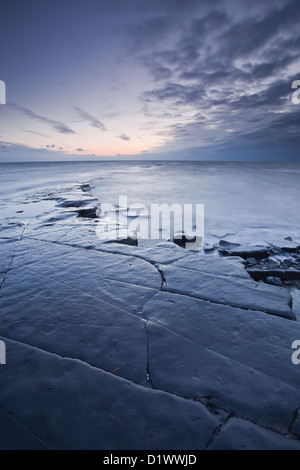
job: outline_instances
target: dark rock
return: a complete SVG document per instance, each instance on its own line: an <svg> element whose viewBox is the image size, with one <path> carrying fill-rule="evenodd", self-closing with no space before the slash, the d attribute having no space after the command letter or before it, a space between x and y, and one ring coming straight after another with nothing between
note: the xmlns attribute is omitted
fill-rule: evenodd
<svg viewBox="0 0 300 470"><path fill-rule="evenodd" d="M194 243L196 240L196 236L190 237L189 237L183 233L176 233L173 238L173 242L179 246L184 247L185 247L186 243Z"/></svg>
<svg viewBox="0 0 300 470"><path fill-rule="evenodd" d="M90 187L89 183L84 183L80 185L80 188L83 189L81 190L85 192L89 190L90 188Z"/></svg>
<svg viewBox="0 0 300 470"><path fill-rule="evenodd" d="M98 199L94 198L86 198L88 199L72 200L66 200L61 202L57 204L57 207L69 208L74 207L80 207L85 206L89 204L93 201L95 201Z"/></svg>
<svg viewBox="0 0 300 470"><path fill-rule="evenodd" d="M81 207L82 205L82 204L81 200L66 200L56 205L59 207L67 208L72 207Z"/></svg>
<svg viewBox="0 0 300 470"><path fill-rule="evenodd" d="M284 259L283 263L282 261L282 266L286 268L288 268L292 266L293 264L293 262L292 261L288 259Z"/></svg>
<svg viewBox="0 0 300 470"><path fill-rule="evenodd" d="M138 242L137 238L132 238L128 237L128 238L117 240L117 242L122 244L134 246L138 246Z"/></svg>
<svg viewBox="0 0 300 470"><path fill-rule="evenodd" d="M241 257L245 259L250 258L255 258L256 260L265 258L269 255L269 251L268 248L261 246L254 246L248 245L244 246L228 247L221 246L221 248L219 244L219 251L223 254L229 256L237 256Z"/></svg>
<svg viewBox="0 0 300 470"><path fill-rule="evenodd" d="M246 261L249 265L256 265L257 263L256 259L254 258L247 258Z"/></svg>
<svg viewBox="0 0 300 470"><path fill-rule="evenodd" d="M208 253L214 251L215 249L215 247L213 246L209 246L204 248L204 252Z"/></svg>
<svg viewBox="0 0 300 470"><path fill-rule="evenodd" d="M276 269L272 269L265 267L265 269L262 267L258 267L261 269L251 268L247 268L248 273L255 281L264 280L268 277L275 277L279 278L283 281L290 280L300 280L300 269L298 270L292 270Z"/></svg>
<svg viewBox="0 0 300 470"><path fill-rule="evenodd" d="M269 257L268 262L269 265L272 266L280 266L281 262L277 258Z"/></svg>
<svg viewBox="0 0 300 470"><path fill-rule="evenodd" d="M77 217L95 218L98 217L98 213L97 213L98 208L87 208L85 209L81 209L77 211L78 215Z"/></svg>

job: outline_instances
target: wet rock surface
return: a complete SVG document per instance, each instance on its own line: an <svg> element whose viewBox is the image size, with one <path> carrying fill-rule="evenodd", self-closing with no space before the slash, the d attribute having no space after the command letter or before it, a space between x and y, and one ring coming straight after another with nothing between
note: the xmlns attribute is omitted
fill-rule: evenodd
<svg viewBox="0 0 300 470"><path fill-rule="evenodd" d="M252 266L247 259L246 268L253 279L258 280L262 280L267 283L271 284L282 285L289 288L292 286L300 287L300 252L293 253L282 251L277 251L275 255L271 251L271 255L261 260Z"/></svg>
<svg viewBox="0 0 300 470"><path fill-rule="evenodd" d="M230 244L225 246L220 242L219 246L219 250L223 255L232 256L237 256L241 257L245 259L249 258L253 259L258 259L265 258L269 252L268 248L260 246L256 246L246 245L242 246L240 245L234 246Z"/></svg>
<svg viewBox="0 0 300 470"><path fill-rule="evenodd" d="M292 240L268 240L265 246L249 246L222 240L215 247L209 244L207 254L188 251L169 241L146 247L120 243L116 240L106 243L98 236L103 224L99 218L77 217L77 212L97 205L90 194L89 182L70 187L37 192L22 200L9 201L10 215L2 216L0 230L0 339L6 343L8 364L0 366L0 418L3 425L0 430L0 449L300 449L300 421L299 366L292 363L292 342L300 338L300 303L298 294L299 246Z"/></svg>
<svg viewBox="0 0 300 470"><path fill-rule="evenodd" d="M224 256L236 256L245 259L245 268L252 278L257 281L262 281L268 284L282 286L289 288L293 286L299 288L300 286L300 245L293 241L291 237L285 237L287 238L274 240L266 242L266 246L253 246L249 245L243 246L237 243L224 240L221 239L217 247L220 254Z"/></svg>

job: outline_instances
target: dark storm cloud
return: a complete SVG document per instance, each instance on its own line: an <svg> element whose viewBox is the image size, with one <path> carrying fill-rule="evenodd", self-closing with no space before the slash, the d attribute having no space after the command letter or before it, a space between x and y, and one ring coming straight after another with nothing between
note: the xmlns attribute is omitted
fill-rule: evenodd
<svg viewBox="0 0 300 470"><path fill-rule="evenodd" d="M144 64L157 79L160 70L168 69L167 77L162 74L162 79L170 78L172 71L174 76L185 79L200 79L208 74L211 79L220 75L231 76L232 71L236 72L233 78L238 79L238 72L245 79L261 78L270 75L291 63L297 54L300 34L295 30L291 38L286 39L291 33L290 28L294 28L297 23L296 17L300 15L300 2L292 2L284 4L279 10L274 3L273 11L261 12L259 17L248 17L246 8L243 16L237 20L232 18L230 11L211 12L204 17L190 20L189 33L183 32L174 49L154 51L146 57L142 58ZM247 71L238 70L234 64L235 60L251 57L251 53L259 53L262 64L257 64L256 68L250 64ZM278 50L285 53L278 56Z"/></svg>
<svg viewBox="0 0 300 470"><path fill-rule="evenodd" d="M237 108L249 108L256 109L259 107L266 107L267 109L279 107L283 104L283 100L289 99L291 94L291 80L286 81L280 80L274 83L264 90L260 92L249 95L244 95L235 101L228 103L229 106Z"/></svg>
<svg viewBox="0 0 300 470"><path fill-rule="evenodd" d="M49 125L54 129L61 133L68 134L75 134L75 132L65 124L61 123L61 122L50 119L34 112L28 109L18 105L14 103L8 103L8 106L19 111L20 111L26 116L30 118Z"/></svg>
<svg viewBox="0 0 300 470"><path fill-rule="evenodd" d="M198 58L201 58L200 63L217 66L217 59L221 64L226 63L229 57L231 63L234 58L242 56L250 52L263 47L265 43L274 37L276 38L285 28L293 27L297 22L297 14L299 18L300 2L284 2L281 8L276 8L276 3L272 4L268 3L269 8L265 12L261 11L259 16L252 17L248 15L247 7L245 2L244 11L240 18L236 19L233 14L234 8L230 9L230 2L223 2L222 7L220 11L211 11L205 16L190 19L188 30L183 32L174 50L158 51L156 58L175 64L181 67L188 65L194 65ZM224 9L227 3L227 11ZM170 30L171 25L167 26Z"/></svg>
<svg viewBox="0 0 300 470"><path fill-rule="evenodd" d="M230 133L224 134L224 139L229 141L251 135L251 138L271 140L282 138L286 135L300 142L300 137L296 124L297 118L299 124L299 110L294 108L290 101L292 81L300 78L299 56L300 34L298 23L300 15L300 2L296 0L279 0L272 2L240 2L232 0L221 2L201 2L201 11L196 8L184 27L178 29L177 39L154 46L151 52L146 49L144 55L139 51L136 57L150 73L156 83L154 87L141 94L145 117L152 118L157 114L157 106L172 106L179 111L183 105L195 109L194 124L199 126L203 124L229 129ZM184 128L189 132L192 125L189 121L166 127L158 132L167 135L180 137L186 135ZM166 32L174 31L177 19L169 16L170 23Z"/></svg>
<svg viewBox="0 0 300 470"><path fill-rule="evenodd" d="M253 140L257 142L262 141L283 142L283 141L290 142L299 142L299 132L300 112L297 110L286 114L280 114L276 116L273 120L263 127L259 129L255 130L250 130L247 132L245 132L239 137L244 140L247 139L251 142Z"/></svg>
<svg viewBox="0 0 300 470"><path fill-rule="evenodd" d="M102 131L106 131L106 128L104 124L97 118L92 115L88 112L81 108L77 106L73 106L76 111L81 118L89 122L91 126L96 128Z"/></svg>

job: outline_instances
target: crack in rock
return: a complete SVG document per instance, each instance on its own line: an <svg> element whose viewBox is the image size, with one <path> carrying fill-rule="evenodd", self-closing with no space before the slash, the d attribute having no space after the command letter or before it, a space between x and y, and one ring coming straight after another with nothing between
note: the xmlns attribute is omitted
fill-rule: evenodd
<svg viewBox="0 0 300 470"><path fill-rule="evenodd" d="M294 412L292 416L291 423L288 429L288 432L292 434L293 434L292 431L293 426L298 417L299 412L300 408L300 405Z"/></svg>
<svg viewBox="0 0 300 470"><path fill-rule="evenodd" d="M162 269L160 264L154 264L154 265L156 268L161 277L161 285L160 290L167 290L167 283L165 275L163 270Z"/></svg>
<svg viewBox="0 0 300 470"><path fill-rule="evenodd" d="M27 223L25 223L22 231L17 242L17 245L12 255L8 265L5 271L4 270L4 275L2 280L0 284L0 292L1 290L7 277L7 275L10 269L13 262L19 245L22 239L23 235L24 232L27 226Z"/></svg>
<svg viewBox="0 0 300 470"><path fill-rule="evenodd" d="M47 440L42 437L27 426L12 412L8 410L1 404L0 405L0 409L10 416L14 420L23 428L30 433L33 437L37 439L47 446L48 449L56 449L57 445L51 440Z"/></svg>
<svg viewBox="0 0 300 470"><path fill-rule="evenodd" d="M212 444L216 437L220 435L223 430L227 425L233 417L235 417L236 416L232 413L230 413L223 423L222 423L215 428L212 433L209 439L207 444L204 449L204 450L208 450L208 449Z"/></svg>
<svg viewBox="0 0 300 470"><path fill-rule="evenodd" d="M150 375L150 366L149 349L149 345L150 347L149 340L149 334L147 329L148 319L145 323L145 329L147 340L147 355L146 374L146 385L147 387L151 387L152 389L156 389L155 388Z"/></svg>

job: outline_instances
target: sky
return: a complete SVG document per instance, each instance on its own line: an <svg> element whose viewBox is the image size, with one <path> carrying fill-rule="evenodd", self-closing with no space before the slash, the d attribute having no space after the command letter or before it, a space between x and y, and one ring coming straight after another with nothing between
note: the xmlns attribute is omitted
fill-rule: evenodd
<svg viewBox="0 0 300 470"><path fill-rule="evenodd" d="M19 0L1 0L0 62L0 161L35 161L153 159L174 160L300 161L300 80L300 18L300 0L294 0ZM4 90L1 83L5 83L5 101L3 97Z"/></svg>

